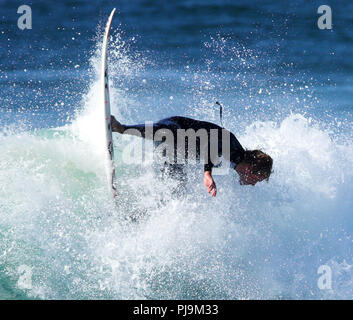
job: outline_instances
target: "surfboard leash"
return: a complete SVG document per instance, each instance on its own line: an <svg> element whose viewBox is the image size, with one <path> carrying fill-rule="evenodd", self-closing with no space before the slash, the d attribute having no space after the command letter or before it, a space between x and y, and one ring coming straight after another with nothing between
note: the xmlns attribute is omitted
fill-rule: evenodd
<svg viewBox="0 0 353 320"><path fill-rule="evenodd" d="M220 118L220 123L222 127L224 127L223 124L223 106L217 101L216 100L216 104L219 105L220 109L219 110L220 114L219 112Z"/></svg>

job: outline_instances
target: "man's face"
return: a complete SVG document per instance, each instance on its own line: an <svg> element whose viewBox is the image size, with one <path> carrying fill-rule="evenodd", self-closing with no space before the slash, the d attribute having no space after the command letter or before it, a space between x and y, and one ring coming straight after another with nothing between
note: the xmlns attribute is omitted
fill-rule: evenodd
<svg viewBox="0 0 353 320"><path fill-rule="evenodd" d="M255 174L251 172L252 170L251 166L249 166L245 168L241 174L239 174L239 183L242 185L251 185L255 186L256 183L261 181L265 179L265 178L263 175L256 173Z"/></svg>

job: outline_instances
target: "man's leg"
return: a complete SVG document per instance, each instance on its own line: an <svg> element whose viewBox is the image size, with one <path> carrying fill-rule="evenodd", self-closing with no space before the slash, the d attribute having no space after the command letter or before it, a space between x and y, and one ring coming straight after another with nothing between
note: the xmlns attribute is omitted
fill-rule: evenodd
<svg viewBox="0 0 353 320"><path fill-rule="evenodd" d="M146 138L145 134L146 128L147 127L143 124L131 125L124 125L122 124L118 121L116 119L112 114L111 117L111 122L112 130L113 132L117 132L121 134L135 135L141 137ZM130 129L135 129L133 130L128 130ZM154 130L154 128L151 129Z"/></svg>
<svg viewBox="0 0 353 320"><path fill-rule="evenodd" d="M167 129L171 131L176 136L176 130L179 128L177 124L169 118L163 119L157 122L155 122L150 125L143 124L131 125L124 125L117 121L114 116L111 116L111 123L113 132L117 132L121 134L135 135L147 139L152 139L155 132L161 129ZM150 138L148 133L148 138L146 135L146 131L153 134ZM133 129L135 130L128 130Z"/></svg>
<svg viewBox="0 0 353 320"><path fill-rule="evenodd" d="M172 189L172 193L173 197L179 198L186 195L186 189L187 177L185 171L185 165L181 164L171 163L165 163L164 165L163 176L170 179L174 180L176 182L176 186Z"/></svg>

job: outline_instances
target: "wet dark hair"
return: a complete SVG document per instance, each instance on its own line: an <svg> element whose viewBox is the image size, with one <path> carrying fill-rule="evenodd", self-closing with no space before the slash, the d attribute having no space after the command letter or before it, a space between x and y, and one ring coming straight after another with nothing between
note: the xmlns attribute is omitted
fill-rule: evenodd
<svg viewBox="0 0 353 320"><path fill-rule="evenodd" d="M260 174L264 176L267 182L272 172L273 159L268 155L260 150L246 150L244 153L244 162L252 166L252 173L255 174Z"/></svg>

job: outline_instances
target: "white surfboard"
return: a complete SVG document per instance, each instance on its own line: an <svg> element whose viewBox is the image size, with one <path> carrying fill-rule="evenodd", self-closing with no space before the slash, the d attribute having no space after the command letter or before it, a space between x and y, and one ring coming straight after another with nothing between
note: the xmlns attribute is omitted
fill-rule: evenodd
<svg viewBox="0 0 353 320"><path fill-rule="evenodd" d="M114 8L111 13L108 19L105 29L102 48L102 80L101 78L104 101L104 121L105 127L106 163L106 173L108 181L108 186L110 190L111 190L115 198L116 195L116 190L114 182L115 174L114 166L113 162L114 154L111 125L111 112L110 108L109 87L108 71L107 60L107 48L110 28L114 13L116 9Z"/></svg>

